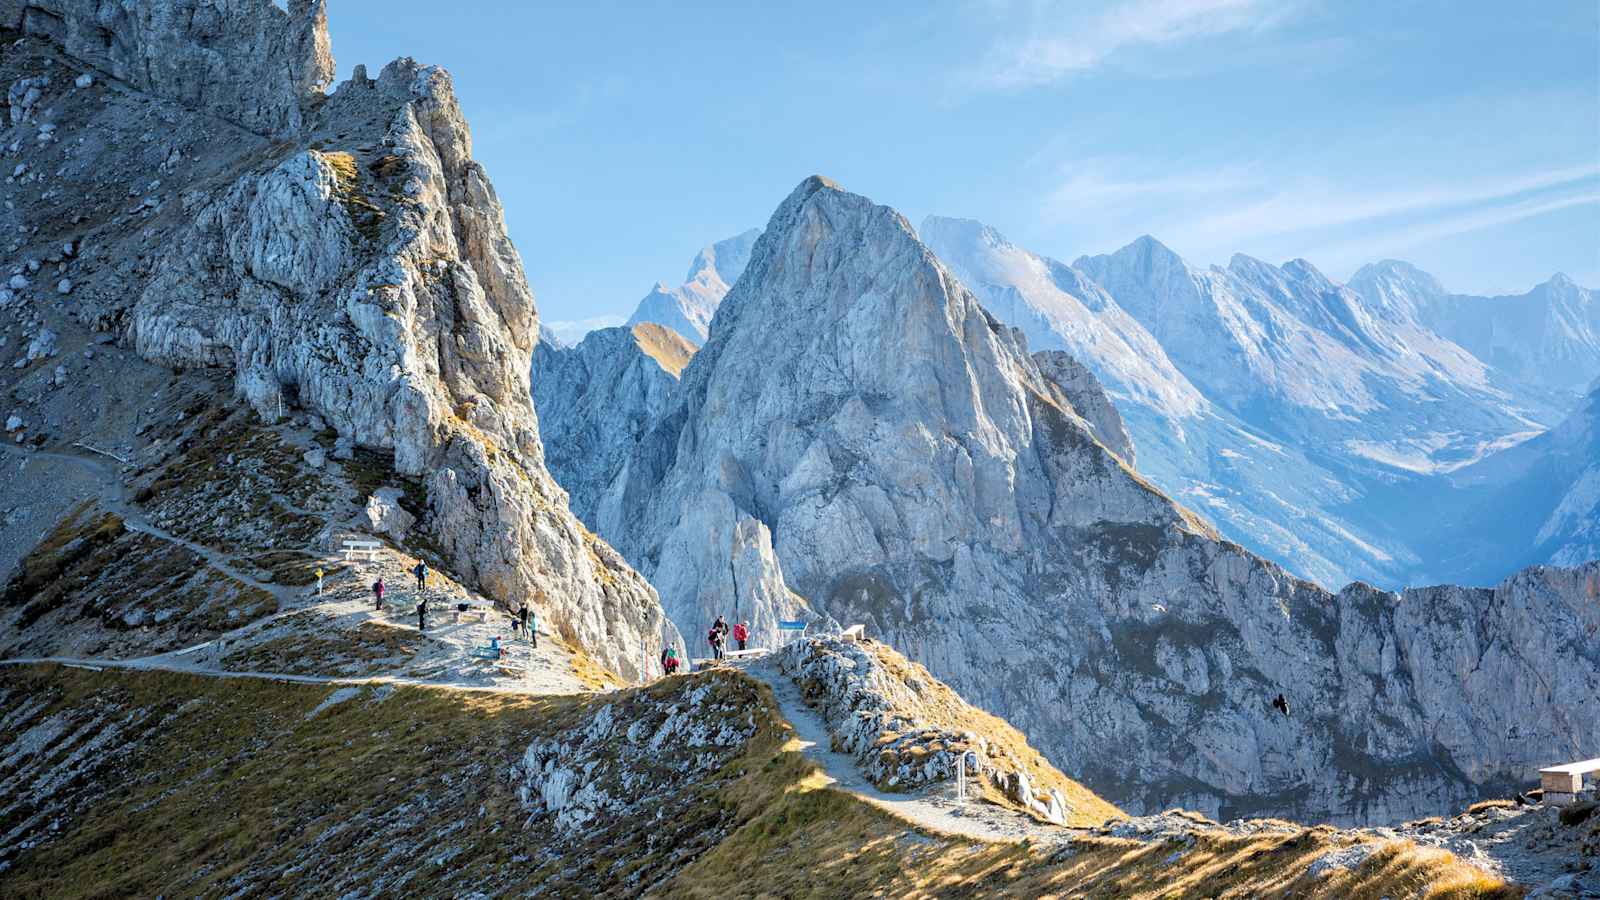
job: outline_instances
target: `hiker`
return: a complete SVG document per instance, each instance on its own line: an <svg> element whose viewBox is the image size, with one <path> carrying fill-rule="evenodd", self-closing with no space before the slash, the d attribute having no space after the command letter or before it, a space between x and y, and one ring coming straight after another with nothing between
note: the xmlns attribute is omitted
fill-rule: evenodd
<svg viewBox="0 0 1600 900"><path fill-rule="evenodd" d="M519 609L518 617L519 625L524 635L531 641L533 640L532 633L529 627L530 605L524 602Z"/></svg>
<svg viewBox="0 0 1600 900"><path fill-rule="evenodd" d="M670 647L665 650L662 663L664 674L669 676L674 675L679 666L679 661L677 657L675 648Z"/></svg>
<svg viewBox="0 0 1600 900"><path fill-rule="evenodd" d="M729 627L723 617L719 615L713 624L713 629L718 631L725 639L729 631Z"/></svg>
<svg viewBox="0 0 1600 900"><path fill-rule="evenodd" d="M1288 702L1282 693L1279 693L1270 704L1277 709L1287 718L1290 714Z"/></svg>
<svg viewBox="0 0 1600 900"><path fill-rule="evenodd" d="M738 642L738 649L742 651L746 650L746 645L749 634L748 626L748 622L740 622L733 627L732 632L733 639Z"/></svg>
<svg viewBox="0 0 1600 900"><path fill-rule="evenodd" d="M377 580L372 586L375 597L375 610L381 611L383 594L385 589L385 585L381 576Z"/></svg>
<svg viewBox="0 0 1600 900"><path fill-rule="evenodd" d="M320 566L315 570L314 574L316 578L316 596L322 596L323 592L323 587L324 571Z"/></svg>
<svg viewBox="0 0 1600 900"><path fill-rule="evenodd" d="M417 588L419 591L424 590L428 573L427 564L423 561L419 561L412 571L417 580Z"/></svg>
<svg viewBox="0 0 1600 900"><path fill-rule="evenodd" d="M713 625L708 634L708 641L711 645L713 652L713 659L719 661L723 659L723 633L719 625ZM719 624L722 622L719 616Z"/></svg>
<svg viewBox="0 0 1600 900"><path fill-rule="evenodd" d="M418 618L418 625L419 631L425 631L426 627L426 618L428 606L428 599L424 596L416 606L416 611Z"/></svg>
<svg viewBox="0 0 1600 900"><path fill-rule="evenodd" d="M525 605L523 611L526 615L526 622L525 627L532 648L537 649L537 613L531 610L530 606Z"/></svg>

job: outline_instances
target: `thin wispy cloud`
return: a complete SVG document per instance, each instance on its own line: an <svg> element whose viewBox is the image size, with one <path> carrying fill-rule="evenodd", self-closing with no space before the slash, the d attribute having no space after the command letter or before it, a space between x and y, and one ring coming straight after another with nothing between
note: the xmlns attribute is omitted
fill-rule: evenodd
<svg viewBox="0 0 1600 900"><path fill-rule="evenodd" d="M1048 4L1036 18L1041 20L1024 37L1003 43L983 78L990 87L1013 88L1042 85L1102 65L1122 50L1181 43L1232 33L1259 31L1274 27L1295 15L1295 4L1262 0L1131 0L1085 18L1070 4Z"/></svg>
<svg viewBox="0 0 1600 900"><path fill-rule="evenodd" d="M1577 207L1590 206L1600 209L1600 190L1591 188L1560 196L1532 198L1442 217L1422 224L1393 229L1322 247L1315 252L1331 266L1347 266L1369 261L1438 240L1505 225Z"/></svg>
<svg viewBox="0 0 1600 900"><path fill-rule="evenodd" d="M1600 162L1505 172L1471 179L1371 186L1284 174L1264 164L1242 163L1216 167L1174 166L1152 173L1139 161L1094 159L1063 166L1063 178L1041 205L1040 219L1051 226L1076 230L1088 249L1106 249L1141 233L1151 233L1197 261L1221 261L1240 251L1274 259L1301 255L1331 265L1362 261L1361 257L1390 254L1434 241L1594 203L1600 192ZM1081 232L1087 223L1094 232Z"/></svg>
<svg viewBox="0 0 1600 900"><path fill-rule="evenodd" d="M581 341L590 331L622 325L627 319L621 314L608 314L577 320L567 320L547 321L543 323L564 343L575 344Z"/></svg>
<svg viewBox="0 0 1600 900"><path fill-rule="evenodd" d="M1264 200L1195 220L1186 230L1194 234L1242 241L1399 217L1407 217L1478 204L1502 202L1530 192L1556 188L1578 189L1583 183L1600 177L1600 163L1523 173L1514 173L1465 183L1428 185L1424 187L1362 194L1328 185L1301 185L1275 192Z"/></svg>

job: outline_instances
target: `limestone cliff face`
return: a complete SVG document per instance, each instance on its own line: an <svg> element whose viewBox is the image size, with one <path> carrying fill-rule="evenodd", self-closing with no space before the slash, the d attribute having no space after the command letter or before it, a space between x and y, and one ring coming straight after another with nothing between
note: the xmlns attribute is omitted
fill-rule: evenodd
<svg viewBox="0 0 1600 900"><path fill-rule="evenodd" d="M548 468L570 495L572 512L590 527L595 528L597 506L606 489L652 422L668 407L682 367L695 348L674 331L652 323L595 330L574 347L564 348L541 341L534 351L532 371L533 397L541 422Z"/></svg>
<svg viewBox="0 0 1600 900"><path fill-rule="evenodd" d="M188 112L163 114L176 145L146 199L94 237L97 252L116 240L122 291L115 296L82 296L82 317L117 327L143 357L174 367L217 367L233 371L238 394L268 421L297 409L316 413L354 445L393 452L396 472L419 479L428 492L425 528L458 576L504 602L534 601L551 625L626 676L674 636L649 585L570 514L565 495L546 471L528 380L528 362L539 332L533 299L489 178L471 156L471 137L444 70L401 59L370 79L362 67L330 96L309 95L332 70L321 3L296 2L287 15L269 2L98 4L41 2L22 10L22 23L77 54L84 29L97 22L112 35L110 55L86 53L78 61L130 73L133 85L186 105ZM147 151L97 142L94 170L140 181ZM221 136L210 141L184 138L211 129Z"/></svg>
<svg viewBox="0 0 1600 900"><path fill-rule="evenodd" d="M600 504L600 530L654 581L671 616L688 629L727 609L732 582L761 586L744 604L779 604L790 587L821 614L862 623L971 699L1015 723L1061 767L1127 808L1182 806L1228 815L1261 812L1345 821L1377 821L1442 810L1600 740L1600 720L1567 713L1573 698L1600 697L1600 660L1591 637L1600 627L1600 567L1530 570L1491 590L1436 588L1395 595L1356 584L1335 596L1217 538L1208 525L1155 490L1109 450L1094 419L934 257L897 213L813 177L781 204L682 379L673 404L651 427ZM1269 704L1281 691L1292 709L1286 717Z"/></svg>

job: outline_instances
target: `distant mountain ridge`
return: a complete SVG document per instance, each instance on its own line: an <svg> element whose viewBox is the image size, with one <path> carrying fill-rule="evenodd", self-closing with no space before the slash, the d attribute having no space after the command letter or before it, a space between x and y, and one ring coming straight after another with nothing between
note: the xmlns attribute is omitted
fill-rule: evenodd
<svg viewBox="0 0 1600 900"><path fill-rule="evenodd" d="M1551 714L1552 698L1600 691L1600 670L1578 636L1595 627L1595 564L1577 570L1529 569L1489 590L1445 587L1391 594L1356 583L1333 595L1219 537L1205 520L1167 497L1118 455L1130 452L1094 379L1002 323L893 210L811 177L781 203L699 349L618 469L591 479L609 484L597 508L598 530L651 580L676 624L698 636L719 613L750 619L758 641L773 639L777 619L818 616L862 624L992 711L1013 718L1041 751L1133 810L1178 803L1228 817L1264 811L1342 821L1388 821L1447 806L1518 779L1534 760L1595 738L1597 721ZM1381 344L1381 329L1354 321L1343 340ZM1337 316L1349 295L1301 297ZM1310 273L1284 268L1257 276L1313 283ZM1268 702L1281 691L1296 714L1288 721ZM1261 313L1297 323L1282 306ZM1242 304L1266 295L1239 289ZM596 414L604 404L566 404Z"/></svg>
<svg viewBox="0 0 1600 900"><path fill-rule="evenodd" d="M674 289L659 281L643 299L625 324L631 326L644 322L652 322L672 329L698 347L706 340L710 322L723 298L747 265L753 246L762 229L754 228L733 237L708 245L696 255L682 284Z"/></svg>
<svg viewBox="0 0 1600 900"><path fill-rule="evenodd" d="M1240 254L1223 267L1200 269L1148 235L1107 256L1082 257L1071 266L1012 245L993 228L974 221L929 216L919 234L996 315L1025 333L1032 349L1064 349L1092 369L1114 399L1139 449L1139 468L1172 494L1212 517L1228 536L1332 587L1356 580L1403 586L1429 567L1423 529L1406 521L1420 484L1451 490L1443 474L1491 455L1560 421L1576 396L1489 364L1433 327L1448 304L1436 278L1404 264L1387 264L1392 283L1380 294L1369 276L1359 290L1337 284L1304 259L1277 266ZM1580 380L1600 370L1600 356L1577 328L1570 350ZM1590 295L1576 286L1560 298L1583 311Z"/></svg>
<svg viewBox="0 0 1600 900"><path fill-rule="evenodd" d="M1531 385L1574 396L1579 394L1600 374L1600 299L1595 291L1578 285L1561 272L1520 295L1486 296L1449 293L1436 278L1403 261L1387 260L1360 268L1347 285L1374 306L1407 310L1419 321L1473 353L1479 359Z"/></svg>

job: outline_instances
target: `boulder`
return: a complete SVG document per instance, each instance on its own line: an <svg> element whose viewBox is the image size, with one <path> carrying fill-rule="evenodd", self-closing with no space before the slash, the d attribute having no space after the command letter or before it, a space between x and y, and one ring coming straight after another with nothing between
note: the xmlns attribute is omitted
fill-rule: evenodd
<svg viewBox="0 0 1600 900"><path fill-rule="evenodd" d="M413 515L400 506L399 500L403 495L403 491L397 488L387 487L381 488L368 498L363 514L368 527L374 532L386 534L398 541L404 539L417 522Z"/></svg>

